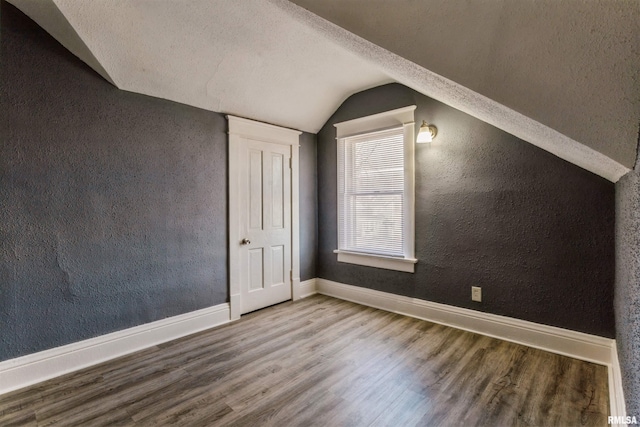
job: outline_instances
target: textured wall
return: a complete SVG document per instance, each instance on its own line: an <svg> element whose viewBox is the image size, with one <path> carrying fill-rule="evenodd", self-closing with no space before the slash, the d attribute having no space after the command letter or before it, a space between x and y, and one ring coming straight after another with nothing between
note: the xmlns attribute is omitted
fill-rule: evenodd
<svg viewBox="0 0 640 427"><path fill-rule="evenodd" d="M9 4L2 2L0 105L1 114L0 181L0 361L14 357L226 302L227 298L226 120L219 114L115 89Z"/></svg>
<svg viewBox="0 0 640 427"><path fill-rule="evenodd" d="M614 266L614 184L467 115L398 84L391 84L356 94L345 101L318 134L318 187L319 225L318 277L344 283L507 316L609 337L614 337L613 296ZM416 146L416 254L419 261L414 275L337 262L333 250L337 247L336 214L336 160L335 123L413 104L417 105L415 116L417 125L424 119L438 127L439 133L435 143ZM471 285L483 287L483 303L471 302Z"/></svg>
<svg viewBox="0 0 640 427"><path fill-rule="evenodd" d="M640 162L638 162L634 170L621 179L616 185L616 267L615 300L616 338L626 403L627 415L640 417Z"/></svg>
<svg viewBox="0 0 640 427"><path fill-rule="evenodd" d="M300 244L300 277L302 281L317 278L316 271L317 237L317 176L316 153L316 135L307 133L303 133L300 137L299 192Z"/></svg>

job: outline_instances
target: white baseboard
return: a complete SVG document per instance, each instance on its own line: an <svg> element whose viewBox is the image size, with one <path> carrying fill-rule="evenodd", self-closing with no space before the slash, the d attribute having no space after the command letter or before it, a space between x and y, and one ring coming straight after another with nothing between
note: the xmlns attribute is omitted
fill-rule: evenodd
<svg viewBox="0 0 640 427"><path fill-rule="evenodd" d="M310 279L300 283L299 299L318 293L393 312L481 334L608 366L611 416L626 416L621 374L615 340L530 322L368 289L339 283L323 279ZM56 348L0 362L0 394L15 390L171 340L226 323L230 322L230 306L226 303L215 306Z"/></svg>
<svg viewBox="0 0 640 427"><path fill-rule="evenodd" d="M229 322L230 318L229 304L225 303L208 308L168 318L59 347L0 362L0 394L15 390L140 350Z"/></svg>
<svg viewBox="0 0 640 427"><path fill-rule="evenodd" d="M610 412L612 416L626 417L626 405L623 391L621 370L620 368L616 344L614 342L611 349L611 362L608 367L608 381L610 401Z"/></svg>
<svg viewBox="0 0 640 427"><path fill-rule="evenodd" d="M306 280L300 283L300 294L299 298L304 298L313 295L317 293L316 284L316 278L312 279Z"/></svg>
<svg viewBox="0 0 640 427"><path fill-rule="evenodd" d="M610 407L610 416L626 416L621 375L615 340L556 327L549 326L512 318L392 294L344 284L323 279L316 279L315 284L318 293L401 314L505 340L586 361L607 366L608 372Z"/></svg>
<svg viewBox="0 0 640 427"><path fill-rule="evenodd" d="M316 279L318 293L328 295L384 310L417 318L509 341L595 363L606 365L611 364L611 350L614 340L569 330L502 316L421 300L339 283L322 279Z"/></svg>

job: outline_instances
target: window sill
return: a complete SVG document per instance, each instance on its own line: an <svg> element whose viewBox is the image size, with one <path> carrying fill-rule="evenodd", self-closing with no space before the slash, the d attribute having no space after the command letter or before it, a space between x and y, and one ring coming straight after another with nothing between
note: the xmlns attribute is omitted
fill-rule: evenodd
<svg viewBox="0 0 640 427"><path fill-rule="evenodd" d="M418 260L414 258L398 258L379 255L358 253L341 250L333 250L337 255L338 262L348 263L373 267L404 272L414 273L415 264Z"/></svg>

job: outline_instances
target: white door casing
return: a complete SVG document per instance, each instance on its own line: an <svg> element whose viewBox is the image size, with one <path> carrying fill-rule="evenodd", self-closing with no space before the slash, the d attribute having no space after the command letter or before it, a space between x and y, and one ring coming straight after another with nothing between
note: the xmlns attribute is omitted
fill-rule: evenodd
<svg viewBox="0 0 640 427"><path fill-rule="evenodd" d="M227 116L229 123L229 248L230 318L237 319L244 313L279 302L300 297L298 205L298 188L299 132L233 116Z"/></svg>

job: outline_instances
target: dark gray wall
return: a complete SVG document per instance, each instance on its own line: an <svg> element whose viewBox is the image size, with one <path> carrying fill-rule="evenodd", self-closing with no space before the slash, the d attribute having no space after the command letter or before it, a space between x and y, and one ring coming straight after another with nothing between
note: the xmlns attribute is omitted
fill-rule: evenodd
<svg viewBox="0 0 640 427"><path fill-rule="evenodd" d="M634 170L622 178L616 185L616 265L615 300L616 340L623 382L627 413L629 415L640 416L640 162L637 162Z"/></svg>
<svg viewBox="0 0 640 427"><path fill-rule="evenodd" d="M1 15L0 60L0 105L1 111L0 174L0 361L214 305L227 301L227 123L223 115L115 89L14 7L0 0ZM317 228L316 135L302 133L300 141L300 240L302 281L316 277Z"/></svg>
<svg viewBox="0 0 640 427"><path fill-rule="evenodd" d="M316 153L316 135L304 133L300 137L299 184L299 207L300 229L300 275L302 281L316 278L317 232L318 234L317 221L317 176Z"/></svg>
<svg viewBox="0 0 640 427"><path fill-rule="evenodd" d="M227 301L227 212L226 120L222 115L158 99L117 90L78 60L14 7L2 1L0 105L1 114L0 177L0 361L221 303Z"/></svg>
<svg viewBox="0 0 640 427"><path fill-rule="evenodd" d="M465 114L398 84L390 84L353 95L343 103L318 134L318 200L319 212L318 277L348 284L512 317L608 337L614 337L613 294L614 270L614 184ZM336 148L334 123L414 104L418 106L415 114L416 128L423 118L439 127L439 133L434 143L416 146L416 254L419 261L413 274L338 263L333 250L337 248L336 215ZM483 303L471 302L471 285L482 287Z"/></svg>

